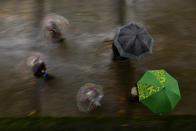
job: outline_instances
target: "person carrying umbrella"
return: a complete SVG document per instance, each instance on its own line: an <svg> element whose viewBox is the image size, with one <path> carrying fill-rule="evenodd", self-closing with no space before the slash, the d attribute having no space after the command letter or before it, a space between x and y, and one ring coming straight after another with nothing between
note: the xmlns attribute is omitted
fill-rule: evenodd
<svg viewBox="0 0 196 131"><path fill-rule="evenodd" d="M42 26L42 30L43 36L47 39L52 41L53 42L61 42L65 40L69 23L69 22L65 17L52 13L53 14L49 14L43 19Z"/></svg>
<svg viewBox="0 0 196 131"><path fill-rule="evenodd" d="M64 38L62 38L62 34L60 30L56 24L54 23L52 23L51 26L48 27L48 30L50 34L50 36L53 41L60 42L64 41Z"/></svg>
<svg viewBox="0 0 196 131"><path fill-rule="evenodd" d="M101 102L100 102L103 96L103 91L102 86L91 83L88 83L86 84L80 88L80 89L77 94L77 105L80 111L88 113L89 112L90 112L99 107L101 107Z"/></svg>
<svg viewBox="0 0 196 131"><path fill-rule="evenodd" d="M143 76L137 83L138 93L139 97L139 101L142 103L154 113L158 113L169 112L173 111L173 110L178 102L179 102L181 98L180 91L179 89L177 80L170 75L164 70L148 70Z"/></svg>
<svg viewBox="0 0 196 131"><path fill-rule="evenodd" d="M46 67L44 62L38 57L35 57L32 61L32 71L35 77L38 78L42 78L40 77L45 78L48 76L48 75L46 71Z"/></svg>
<svg viewBox="0 0 196 131"><path fill-rule="evenodd" d="M129 98L130 101L133 102L139 102L139 97L137 85L131 88L131 93L129 94L131 94Z"/></svg>
<svg viewBox="0 0 196 131"><path fill-rule="evenodd" d="M145 29L134 23L130 23L128 24L123 26L118 29L114 38L112 49L113 51L113 60L126 60L129 58L137 61L144 57L145 56L152 54L153 39L150 35Z"/></svg>

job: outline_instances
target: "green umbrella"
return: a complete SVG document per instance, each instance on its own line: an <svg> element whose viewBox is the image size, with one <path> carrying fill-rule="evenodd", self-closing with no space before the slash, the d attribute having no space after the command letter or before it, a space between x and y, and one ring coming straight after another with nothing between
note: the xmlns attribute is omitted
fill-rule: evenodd
<svg viewBox="0 0 196 131"><path fill-rule="evenodd" d="M148 70L143 76L137 83L139 96L139 101L149 108L153 113L171 112L174 108L181 98L177 80L170 75L164 70Z"/></svg>

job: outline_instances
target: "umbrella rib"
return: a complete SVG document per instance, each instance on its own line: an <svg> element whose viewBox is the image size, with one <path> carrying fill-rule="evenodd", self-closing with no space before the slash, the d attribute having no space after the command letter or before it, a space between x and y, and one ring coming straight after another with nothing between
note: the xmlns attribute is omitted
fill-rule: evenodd
<svg viewBox="0 0 196 131"><path fill-rule="evenodd" d="M137 61L145 56L152 54L152 51L153 39L152 38L147 31L143 28L134 23L130 23L126 25L125 25L118 29L114 39L114 44L117 48L121 56L127 57L133 59ZM129 40L123 41L124 42L125 42L124 48L120 43L120 41L118 41L121 33L124 33L124 35L128 33L128 35L133 39L125 38ZM142 41L145 39L141 39L145 36L146 37L150 37L146 40L148 41ZM137 40L139 43L140 45L137 44ZM130 52L129 53L130 48L132 51ZM135 50L137 50L138 51L133 51ZM135 38L132 37L136 36L135 37ZM141 35L140 37L138 36ZM151 39L152 39L152 40L148 40Z"/></svg>
<svg viewBox="0 0 196 131"><path fill-rule="evenodd" d="M167 90L167 92L169 92L178 97L181 98L180 96L175 93L175 92L172 92L171 90ZM173 109L178 102L175 105L171 104L171 107ZM171 101L170 97L168 97L170 101ZM180 99L178 101L180 100ZM166 93L167 94L167 93ZM168 96L168 95L167 95Z"/></svg>
<svg viewBox="0 0 196 131"><path fill-rule="evenodd" d="M134 40L133 45L130 46L131 47L135 45L136 43L137 35L136 35ZM131 39L126 43L131 43L129 42L133 39ZM126 46L128 47L129 45Z"/></svg>
<svg viewBox="0 0 196 131"><path fill-rule="evenodd" d="M169 102L170 110L171 112L172 110L172 106L170 101L170 97L168 95L165 91L166 90L163 90L165 95L167 96L167 101Z"/></svg>

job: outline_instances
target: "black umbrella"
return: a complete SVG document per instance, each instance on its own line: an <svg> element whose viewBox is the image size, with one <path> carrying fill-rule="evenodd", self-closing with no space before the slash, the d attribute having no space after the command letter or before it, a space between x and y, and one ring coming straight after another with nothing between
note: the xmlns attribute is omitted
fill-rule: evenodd
<svg viewBox="0 0 196 131"><path fill-rule="evenodd" d="M117 49L121 57L131 58L132 59L137 61L138 60L139 60L145 56L152 54L153 39L150 35L145 29L134 23L130 23L126 25L125 25L118 29L118 30L115 36L114 41L114 45Z"/></svg>

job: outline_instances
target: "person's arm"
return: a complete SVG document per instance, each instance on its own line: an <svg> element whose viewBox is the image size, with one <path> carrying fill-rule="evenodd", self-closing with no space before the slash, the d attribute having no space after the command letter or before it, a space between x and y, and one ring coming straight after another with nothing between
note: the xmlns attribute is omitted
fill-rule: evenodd
<svg viewBox="0 0 196 131"><path fill-rule="evenodd" d="M45 73L46 71L46 67L44 62L43 61L41 65L42 67L41 66L42 70L44 70Z"/></svg>

